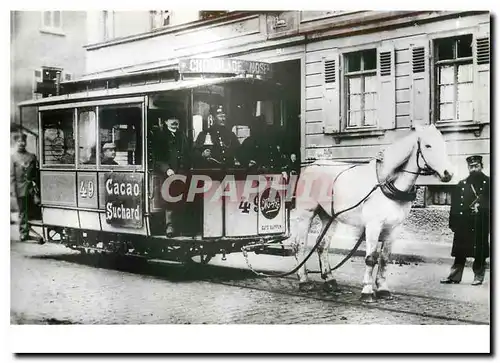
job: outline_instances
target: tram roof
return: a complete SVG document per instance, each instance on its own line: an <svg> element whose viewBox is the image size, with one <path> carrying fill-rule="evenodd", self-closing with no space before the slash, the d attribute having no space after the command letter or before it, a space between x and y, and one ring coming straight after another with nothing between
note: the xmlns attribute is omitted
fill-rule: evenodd
<svg viewBox="0 0 500 363"><path fill-rule="evenodd" d="M193 89L206 86L234 83L238 82L245 83L254 83L272 85L278 85L275 81L267 79L256 77L252 75L238 75L229 77L196 78L188 79L174 80L167 82L124 87L120 88L113 88L79 92L49 97L33 100L29 100L18 103L18 107L23 107L45 105L60 103L80 101L96 99L143 95L160 92L177 91L188 89Z"/></svg>

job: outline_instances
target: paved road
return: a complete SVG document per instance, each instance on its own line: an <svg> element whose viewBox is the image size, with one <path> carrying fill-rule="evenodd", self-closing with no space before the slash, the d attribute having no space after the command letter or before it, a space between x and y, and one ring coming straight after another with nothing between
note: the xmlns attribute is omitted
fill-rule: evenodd
<svg viewBox="0 0 500 363"><path fill-rule="evenodd" d="M468 284L448 286L437 285L435 279L447 270L448 266L430 265L392 265L390 272L395 291L411 295L401 295L392 303L367 307L357 302L359 280L362 275L362 259L354 259L337 274L338 282L344 286L341 296L333 298L320 293L312 296L297 293L295 279L258 279L248 271L215 267L187 269L178 265L154 264L141 265L134 269L126 266L98 263L96 258L84 258L77 253L56 244L39 245L31 243L12 242L11 247L11 319L12 323L57 324L69 323L84 324L245 324L372 324L461 324L470 321L489 323L489 285L474 287ZM283 258L258 256L261 268L272 259L284 260ZM240 256L231 254L225 263L236 265ZM447 316L450 320L439 319L436 315ZM470 279L470 273L465 273L465 280ZM413 309L419 305L425 305L419 310ZM216 258L214 263L223 262ZM424 312L424 316L415 313Z"/></svg>

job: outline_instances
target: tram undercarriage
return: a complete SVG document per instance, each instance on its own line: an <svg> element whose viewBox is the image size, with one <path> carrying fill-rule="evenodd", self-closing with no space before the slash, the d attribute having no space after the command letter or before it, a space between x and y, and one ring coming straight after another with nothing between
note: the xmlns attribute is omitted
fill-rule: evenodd
<svg viewBox="0 0 500 363"><path fill-rule="evenodd" d="M252 236L246 237L228 237L205 239L200 236L194 237L175 237L169 238L162 236L151 237L128 234L91 231L87 231L76 229L56 227L46 227L48 231L52 232L52 236L49 235L49 240L60 243L68 248L85 253L94 253L107 254L119 257L137 257L183 263L193 262L193 258L198 257L201 264L207 264L215 255L222 255L222 261L228 254L242 252L243 247L252 248L256 254L263 254L283 256L291 256L295 253L291 248L284 246L281 242L287 239L288 235L267 235L259 237ZM60 236L59 242L53 238L54 233Z"/></svg>

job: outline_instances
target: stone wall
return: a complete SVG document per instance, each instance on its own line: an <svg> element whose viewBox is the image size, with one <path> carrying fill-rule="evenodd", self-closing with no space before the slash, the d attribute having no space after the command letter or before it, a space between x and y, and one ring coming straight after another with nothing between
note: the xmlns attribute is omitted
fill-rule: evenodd
<svg viewBox="0 0 500 363"><path fill-rule="evenodd" d="M443 206L429 206L425 208L412 208L409 216L400 228L400 231L397 238L402 239L420 241L442 243L451 243L453 238L453 233L448 227L449 207Z"/></svg>
<svg viewBox="0 0 500 363"><path fill-rule="evenodd" d="M428 206L424 208L413 207L408 217L403 224L399 226L396 238L398 240L402 240L418 242L439 243L447 243L451 244L453 239L453 232L448 228L449 206ZM321 229L321 222L317 216L312 223L311 233L319 233ZM342 227L339 231L339 237L348 236L350 227ZM297 223L292 214L291 223Z"/></svg>

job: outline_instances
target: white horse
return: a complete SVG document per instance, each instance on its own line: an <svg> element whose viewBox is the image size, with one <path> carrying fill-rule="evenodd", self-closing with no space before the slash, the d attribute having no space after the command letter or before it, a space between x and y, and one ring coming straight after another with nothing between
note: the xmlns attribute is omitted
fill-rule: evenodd
<svg viewBox="0 0 500 363"><path fill-rule="evenodd" d="M418 126L405 137L388 146L380 158L354 167L350 164L326 160L318 161L303 168L297 185L295 213L298 222L293 225L290 238L296 249L296 258L300 261L304 259L308 233L313 219L317 214L322 221L323 229L327 226L332 214L346 210L335 218L317 249L321 268L321 274L327 289L336 289L336 282L333 277L328 257L328 252L332 238L336 238L336 232L339 222L352 226L355 232L352 237L358 240L365 236L366 245L365 270L361 300L372 302L375 296L388 299L392 298L386 279L386 269L395 228L404 221L410 212L412 201L415 197L415 183L418 176L426 172L435 174L444 182L449 182L453 175L443 136L435 126ZM308 181L328 180L326 193L318 193L318 186L313 187L311 192L302 193L302 189ZM305 264L298 270L299 286L300 290L310 290ZM379 266L375 282L375 290L373 284L373 269L378 262ZM378 252L377 245L380 240L382 244L381 253Z"/></svg>

